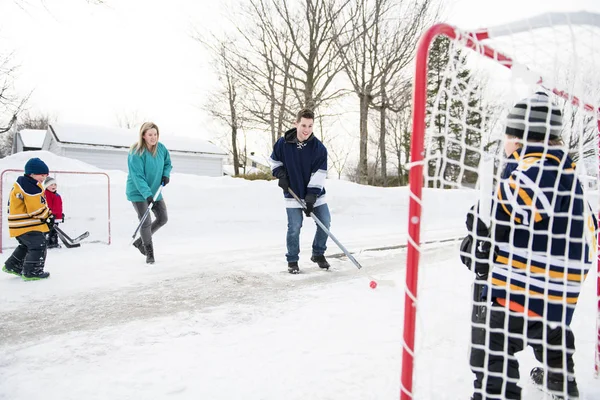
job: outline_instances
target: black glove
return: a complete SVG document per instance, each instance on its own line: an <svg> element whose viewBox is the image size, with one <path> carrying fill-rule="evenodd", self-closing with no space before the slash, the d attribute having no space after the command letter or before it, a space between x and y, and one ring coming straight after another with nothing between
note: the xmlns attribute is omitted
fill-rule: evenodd
<svg viewBox="0 0 600 400"><path fill-rule="evenodd" d="M65 215L63 212L62 217L62 223L64 223L65 219Z"/></svg>
<svg viewBox="0 0 600 400"><path fill-rule="evenodd" d="M472 270L481 278L486 279L490 269L490 252L492 247L491 242L489 229L481 219L477 216L477 221L475 227L475 220L478 205L476 204L467 212L466 225L469 233L462 241L460 249L460 254L461 262L471 270ZM473 244L477 246L473 250ZM472 236L475 235L476 239Z"/></svg>
<svg viewBox="0 0 600 400"><path fill-rule="evenodd" d="M460 247L460 254L461 262L468 268L476 273L480 278L487 279L490 268L490 260L491 242L488 240L478 240L474 241L473 237L470 233L463 240ZM474 250L473 247L475 241L476 247Z"/></svg>
<svg viewBox="0 0 600 400"><path fill-rule="evenodd" d="M285 176L280 178L279 179L278 186L283 189L284 192L288 192L289 188L289 180L287 176Z"/></svg>
<svg viewBox="0 0 600 400"><path fill-rule="evenodd" d="M278 172L273 173L274 177L278 178L279 179L283 178L288 176L286 171L284 168L280 168L276 171Z"/></svg>
<svg viewBox="0 0 600 400"><path fill-rule="evenodd" d="M478 205L473 205L467 214L466 222L466 226L468 230L471 234L474 233L476 234L478 238L483 238L491 236L489 230L483 221L478 217L477 220L477 225L474 231L474 223L476 211L475 209Z"/></svg>
<svg viewBox="0 0 600 400"><path fill-rule="evenodd" d="M162 185L165 186L170 182L170 178L166 176L163 176L161 182Z"/></svg>
<svg viewBox="0 0 600 400"><path fill-rule="evenodd" d="M44 222L46 223L49 229L53 229L53 228L55 224L55 216L53 215L51 215L47 218L46 218Z"/></svg>
<svg viewBox="0 0 600 400"><path fill-rule="evenodd" d="M307 217L311 217L310 216L314 208L314 205L316 201L317 197L317 195L313 194L307 194L305 197L305 201L306 207L304 211Z"/></svg>
<svg viewBox="0 0 600 400"><path fill-rule="evenodd" d="M153 196L148 196L146 200L149 206L150 205L154 203L154 201Z"/></svg>

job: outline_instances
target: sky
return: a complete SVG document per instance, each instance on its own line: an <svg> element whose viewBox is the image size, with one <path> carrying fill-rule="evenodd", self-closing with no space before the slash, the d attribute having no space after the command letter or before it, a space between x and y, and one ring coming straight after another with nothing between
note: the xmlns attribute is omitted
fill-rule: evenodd
<svg viewBox="0 0 600 400"><path fill-rule="evenodd" d="M398 400L402 345L403 311L406 249L369 250L406 243L408 188L371 187L338 180L327 181L327 195L332 217L331 231L364 267L359 271L330 240L326 254L333 268L325 273L308 259L316 224L306 218L301 234L300 275L289 275L285 258L285 234L287 223L283 196L275 181L252 181L227 177L204 177L174 172L163 192L170 221L153 236L156 264L147 267L144 256L128 244L137 223L136 214L125 196L126 172L102 171L90 165L46 152L25 152L0 159L0 169L21 168L29 157L38 156L54 169L105 172L111 177L111 245L106 245L106 181L87 176L85 190L77 176L61 174L56 177L67 220L59 226L73 238L87 229L91 234L78 249L49 249L45 268L51 275L47 281L23 282L19 277L0 272L0 400L199 400L309 400ZM464 216L477 191L423 189L422 241L451 240L423 246L419 279L416 345L415 400L453 400L470 398L473 376L468 367L472 274L459 262L457 239L464 234ZM593 376L597 302L595 295L596 274L592 270L584 284L572 325L576 338L575 367L582 400L600 399L600 388ZM528 371L536 364L531 350L518 353L525 400L550 400L528 381ZM1 260L15 247L17 240L5 238ZM10 187L15 175L4 175L3 191ZM94 212L90 214L89 197L95 197ZM371 279L380 283L374 291L369 286ZM3 218L3 238L7 229Z"/></svg>
<svg viewBox="0 0 600 400"><path fill-rule="evenodd" d="M14 59L20 66L16 88L22 94L33 92L29 105L32 112L49 114L61 121L115 126L118 116L135 115L139 118L154 120L164 131L183 136L198 136L208 140L224 129L209 117L203 107L210 104L210 91L218 82L212 70L210 59L201 45L189 36L196 30L207 33L231 29L227 9L235 0L225 2L189 0L107 0L105 5L90 5L86 0L5 0L0 3L0 15L4 15L0 32L0 51L14 51ZM467 28L495 25L549 11L578 11L583 9L600 12L600 2L589 0L560 1L556 0L502 1L446 0L444 15L448 22ZM353 130L354 124L350 121L343 126Z"/></svg>

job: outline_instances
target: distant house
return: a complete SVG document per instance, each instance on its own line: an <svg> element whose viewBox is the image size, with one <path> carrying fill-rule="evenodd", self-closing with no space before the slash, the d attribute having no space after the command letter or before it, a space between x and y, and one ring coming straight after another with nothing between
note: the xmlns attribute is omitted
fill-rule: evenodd
<svg viewBox="0 0 600 400"><path fill-rule="evenodd" d="M245 164L243 161L244 157L240 154L240 159L239 170L240 174L245 174L249 175L263 173L270 173L271 169L267 157L258 155L260 156L255 155L255 152L251 152L250 154L245 157L246 161ZM234 176L234 165L224 165L224 175Z"/></svg>
<svg viewBox="0 0 600 400"><path fill-rule="evenodd" d="M271 170L269 162L268 157L261 155L255 155L255 152L251 152L250 155L246 155L246 165L251 167L256 168L264 172L270 172Z"/></svg>
<svg viewBox="0 0 600 400"><path fill-rule="evenodd" d="M102 169L127 171L127 157L130 147L138 138L138 132L134 130L74 124L51 124L45 134L42 149L64 157L76 159L95 166ZM173 164L174 172L208 176L223 176L223 162L227 154L218 147L205 140L194 138L175 137L166 132L161 132L159 140L168 148Z"/></svg>
<svg viewBox="0 0 600 400"><path fill-rule="evenodd" d="M41 150L46 134L46 130L30 129L23 129L16 132L13 138L12 150L12 154L25 151L32 151Z"/></svg>

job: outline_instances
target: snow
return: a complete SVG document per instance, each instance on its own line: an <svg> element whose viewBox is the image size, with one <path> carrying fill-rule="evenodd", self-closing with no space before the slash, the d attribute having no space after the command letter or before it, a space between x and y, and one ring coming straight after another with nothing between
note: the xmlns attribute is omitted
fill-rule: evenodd
<svg viewBox="0 0 600 400"><path fill-rule="evenodd" d="M307 218L302 234L300 268L306 273L292 277L286 272L285 251L286 215L282 195L276 181L251 181L226 177L212 178L174 173L164 192L170 222L154 236L157 264L147 267L141 254L128 243L137 223L133 208L124 197L126 174L118 171L103 171L111 177L112 245L84 242L81 248L50 250L45 268L53 275L45 282L25 282L9 274L0 274L0 399L22 400L109 399L395 399L399 398L404 293L405 251L408 192L406 188L375 188L332 179L326 184L332 217L331 230L365 267L359 272L330 241L328 253L333 271L324 273L308 260L315 225ZM415 399L454 399L470 397L472 376L468 367L471 275L458 260L458 240L424 246L420 273ZM583 400L600 398L600 390L593 376L593 351L595 340L595 274L589 275L572 325L577 337L576 367ZM424 241L462 236L464 215L472 202L469 191L424 190ZM72 225L95 213L96 204L74 204L75 190L68 189L68 174L59 180L59 192L64 186L65 214L73 216L62 227L75 237L85 227ZM93 167L45 152L31 152L45 160L52 169L98 171ZM530 351L521 354L524 399L542 399L544 395L527 382L528 370L535 364ZM22 168L28 156L20 154L0 160L0 168ZM380 285L375 291L369 288L370 279L395 281L395 287ZM101 186L86 188L101 197Z"/></svg>
<svg viewBox="0 0 600 400"><path fill-rule="evenodd" d="M32 129L22 129L19 133L21 137L24 147L35 148L41 149L46 135L46 130Z"/></svg>
<svg viewBox="0 0 600 400"><path fill-rule="evenodd" d="M77 144L106 146L129 147L138 140L139 131L136 129L127 129L115 127L109 127L67 123L52 124L52 128L56 136L60 142ZM171 151L191 152L220 155L226 155L226 152L210 142L198 138L190 137L175 136L169 132L160 132L160 141Z"/></svg>

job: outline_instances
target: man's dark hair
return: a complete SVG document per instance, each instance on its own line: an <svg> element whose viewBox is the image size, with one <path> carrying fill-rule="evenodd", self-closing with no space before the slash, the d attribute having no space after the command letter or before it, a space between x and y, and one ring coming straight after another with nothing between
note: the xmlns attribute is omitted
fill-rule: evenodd
<svg viewBox="0 0 600 400"><path fill-rule="evenodd" d="M301 118L311 119L314 120L314 113L311 109L305 108L298 112L296 119L296 122L300 122Z"/></svg>

